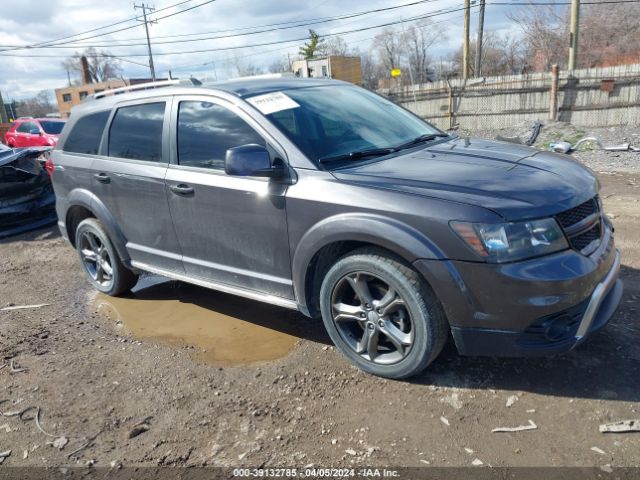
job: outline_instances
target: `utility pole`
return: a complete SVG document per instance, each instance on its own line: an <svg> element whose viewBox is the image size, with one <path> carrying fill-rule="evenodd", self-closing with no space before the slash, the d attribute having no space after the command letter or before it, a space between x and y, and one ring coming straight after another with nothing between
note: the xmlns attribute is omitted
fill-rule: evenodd
<svg viewBox="0 0 640 480"><path fill-rule="evenodd" d="M475 76L480 78L481 74L481 68L483 36L484 19L485 9L485 0L480 0L479 9L478 29L477 36L476 52L475 71Z"/></svg>
<svg viewBox="0 0 640 480"><path fill-rule="evenodd" d="M570 38L569 53L568 70L571 71L575 70L577 65L578 44L579 32L579 22L580 0L572 0L571 8L570 27Z"/></svg>
<svg viewBox="0 0 640 480"><path fill-rule="evenodd" d="M156 20L147 21L147 11L151 12L155 11L155 8L146 5L143 3L139 5L134 4L134 9L142 9L143 15L143 20L145 27L147 42L149 58L149 66L152 79L155 83L156 79L155 70L153 60L151 45L149 34L148 25L150 23L157 23Z"/></svg>
<svg viewBox="0 0 640 480"><path fill-rule="evenodd" d="M464 0L464 27L463 50L463 79L467 79L469 75L469 51L470 11L470 0Z"/></svg>

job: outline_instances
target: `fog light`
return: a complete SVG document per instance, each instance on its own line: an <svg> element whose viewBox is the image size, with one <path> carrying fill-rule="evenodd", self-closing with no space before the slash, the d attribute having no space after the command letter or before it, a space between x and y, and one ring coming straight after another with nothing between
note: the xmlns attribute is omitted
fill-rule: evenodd
<svg viewBox="0 0 640 480"><path fill-rule="evenodd" d="M548 326L545 331L545 335L548 340L553 341L557 341L562 339L576 322L573 317L565 314L558 317L552 320Z"/></svg>

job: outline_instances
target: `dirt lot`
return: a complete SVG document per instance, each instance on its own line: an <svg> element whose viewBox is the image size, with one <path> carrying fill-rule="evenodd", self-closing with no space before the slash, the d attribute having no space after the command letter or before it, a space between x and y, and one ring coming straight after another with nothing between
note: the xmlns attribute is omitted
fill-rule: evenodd
<svg viewBox="0 0 640 480"><path fill-rule="evenodd" d="M541 466L640 466L640 434L601 434L597 427L603 422L640 418L640 203L640 154L585 152L575 155L599 171L606 209L614 219L617 243L622 252L625 292L621 309L606 329L571 354L543 359L503 359L459 357L452 343L423 375L410 381L389 381L367 375L350 366L330 345L321 325L291 312L184 285L149 280L134 298L111 301L96 297L83 278L74 252L52 228L0 242L0 308L9 305L51 304L35 309L0 311L0 366L13 360L14 373L9 365L0 370L0 410L6 414L39 406L39 429L29 409L23 422L16 416L0 417L0 452L11 450L3 466L143 465L292 466L343 466L347 465L434 466ZM532 419L538 430L516 433L490 433L494 427L526 425ZM61 449L48 444L63 436L69 441Z"/></svg>

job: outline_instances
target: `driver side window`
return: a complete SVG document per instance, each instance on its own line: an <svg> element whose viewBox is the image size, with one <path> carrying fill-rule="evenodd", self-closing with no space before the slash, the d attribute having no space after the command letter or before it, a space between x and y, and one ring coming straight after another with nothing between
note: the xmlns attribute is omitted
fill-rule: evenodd
<svg viewBox="0 0 640 480"><path fill-rule="evenodd" d="M16 131L23 133L30 133L32 128L37 128L37 127L34 123L30 122L23 122L17 127Z"/></svg>
<svg viewBox="0 0 640 480"><path fill-rule="evenodd" d="M210 102L200 101L181 101L178 108L177 137L178 163L181 165L222 170L224 169L224 162L227 149L248 144L266 145L264 139L238 115L226 108Z"/></svg>

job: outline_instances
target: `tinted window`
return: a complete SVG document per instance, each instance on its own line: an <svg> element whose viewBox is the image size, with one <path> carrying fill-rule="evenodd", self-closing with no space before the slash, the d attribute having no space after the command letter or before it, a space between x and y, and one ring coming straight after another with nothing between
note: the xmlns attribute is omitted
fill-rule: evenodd
<svg viewBox="0 0 640 480"><path fill-rule="evenodd" d="M178 116L178 154L179 164L184 165L220 169L224 169L224 162L226 150L230 148L248 144L266 144L257 132L238 116L226 108L209 102L191 101L180 102Z"/></svg>
<svg viewBox="0 0 640 480"><path fill-rule="evenodd" d="M43 129L47 133L56 135L60 134L66 122L56 121L41 121L40 123Z"/></svg>
<svg viewBox="0 0 640 480"><path fill-rule="evenodd" d="M63 151L85 154L90 154L97 155L103 132L110 113L108 110L87 115L78 120L69 134L63 146Z"/></svg>
<svg viewBox="0 0 640 480"><path fill-rule="evenodd" d="M110 128L109 141L109 156L129 159L162 162L162 136L165 107L165 102L123 107L118 109Z"/></svg>

